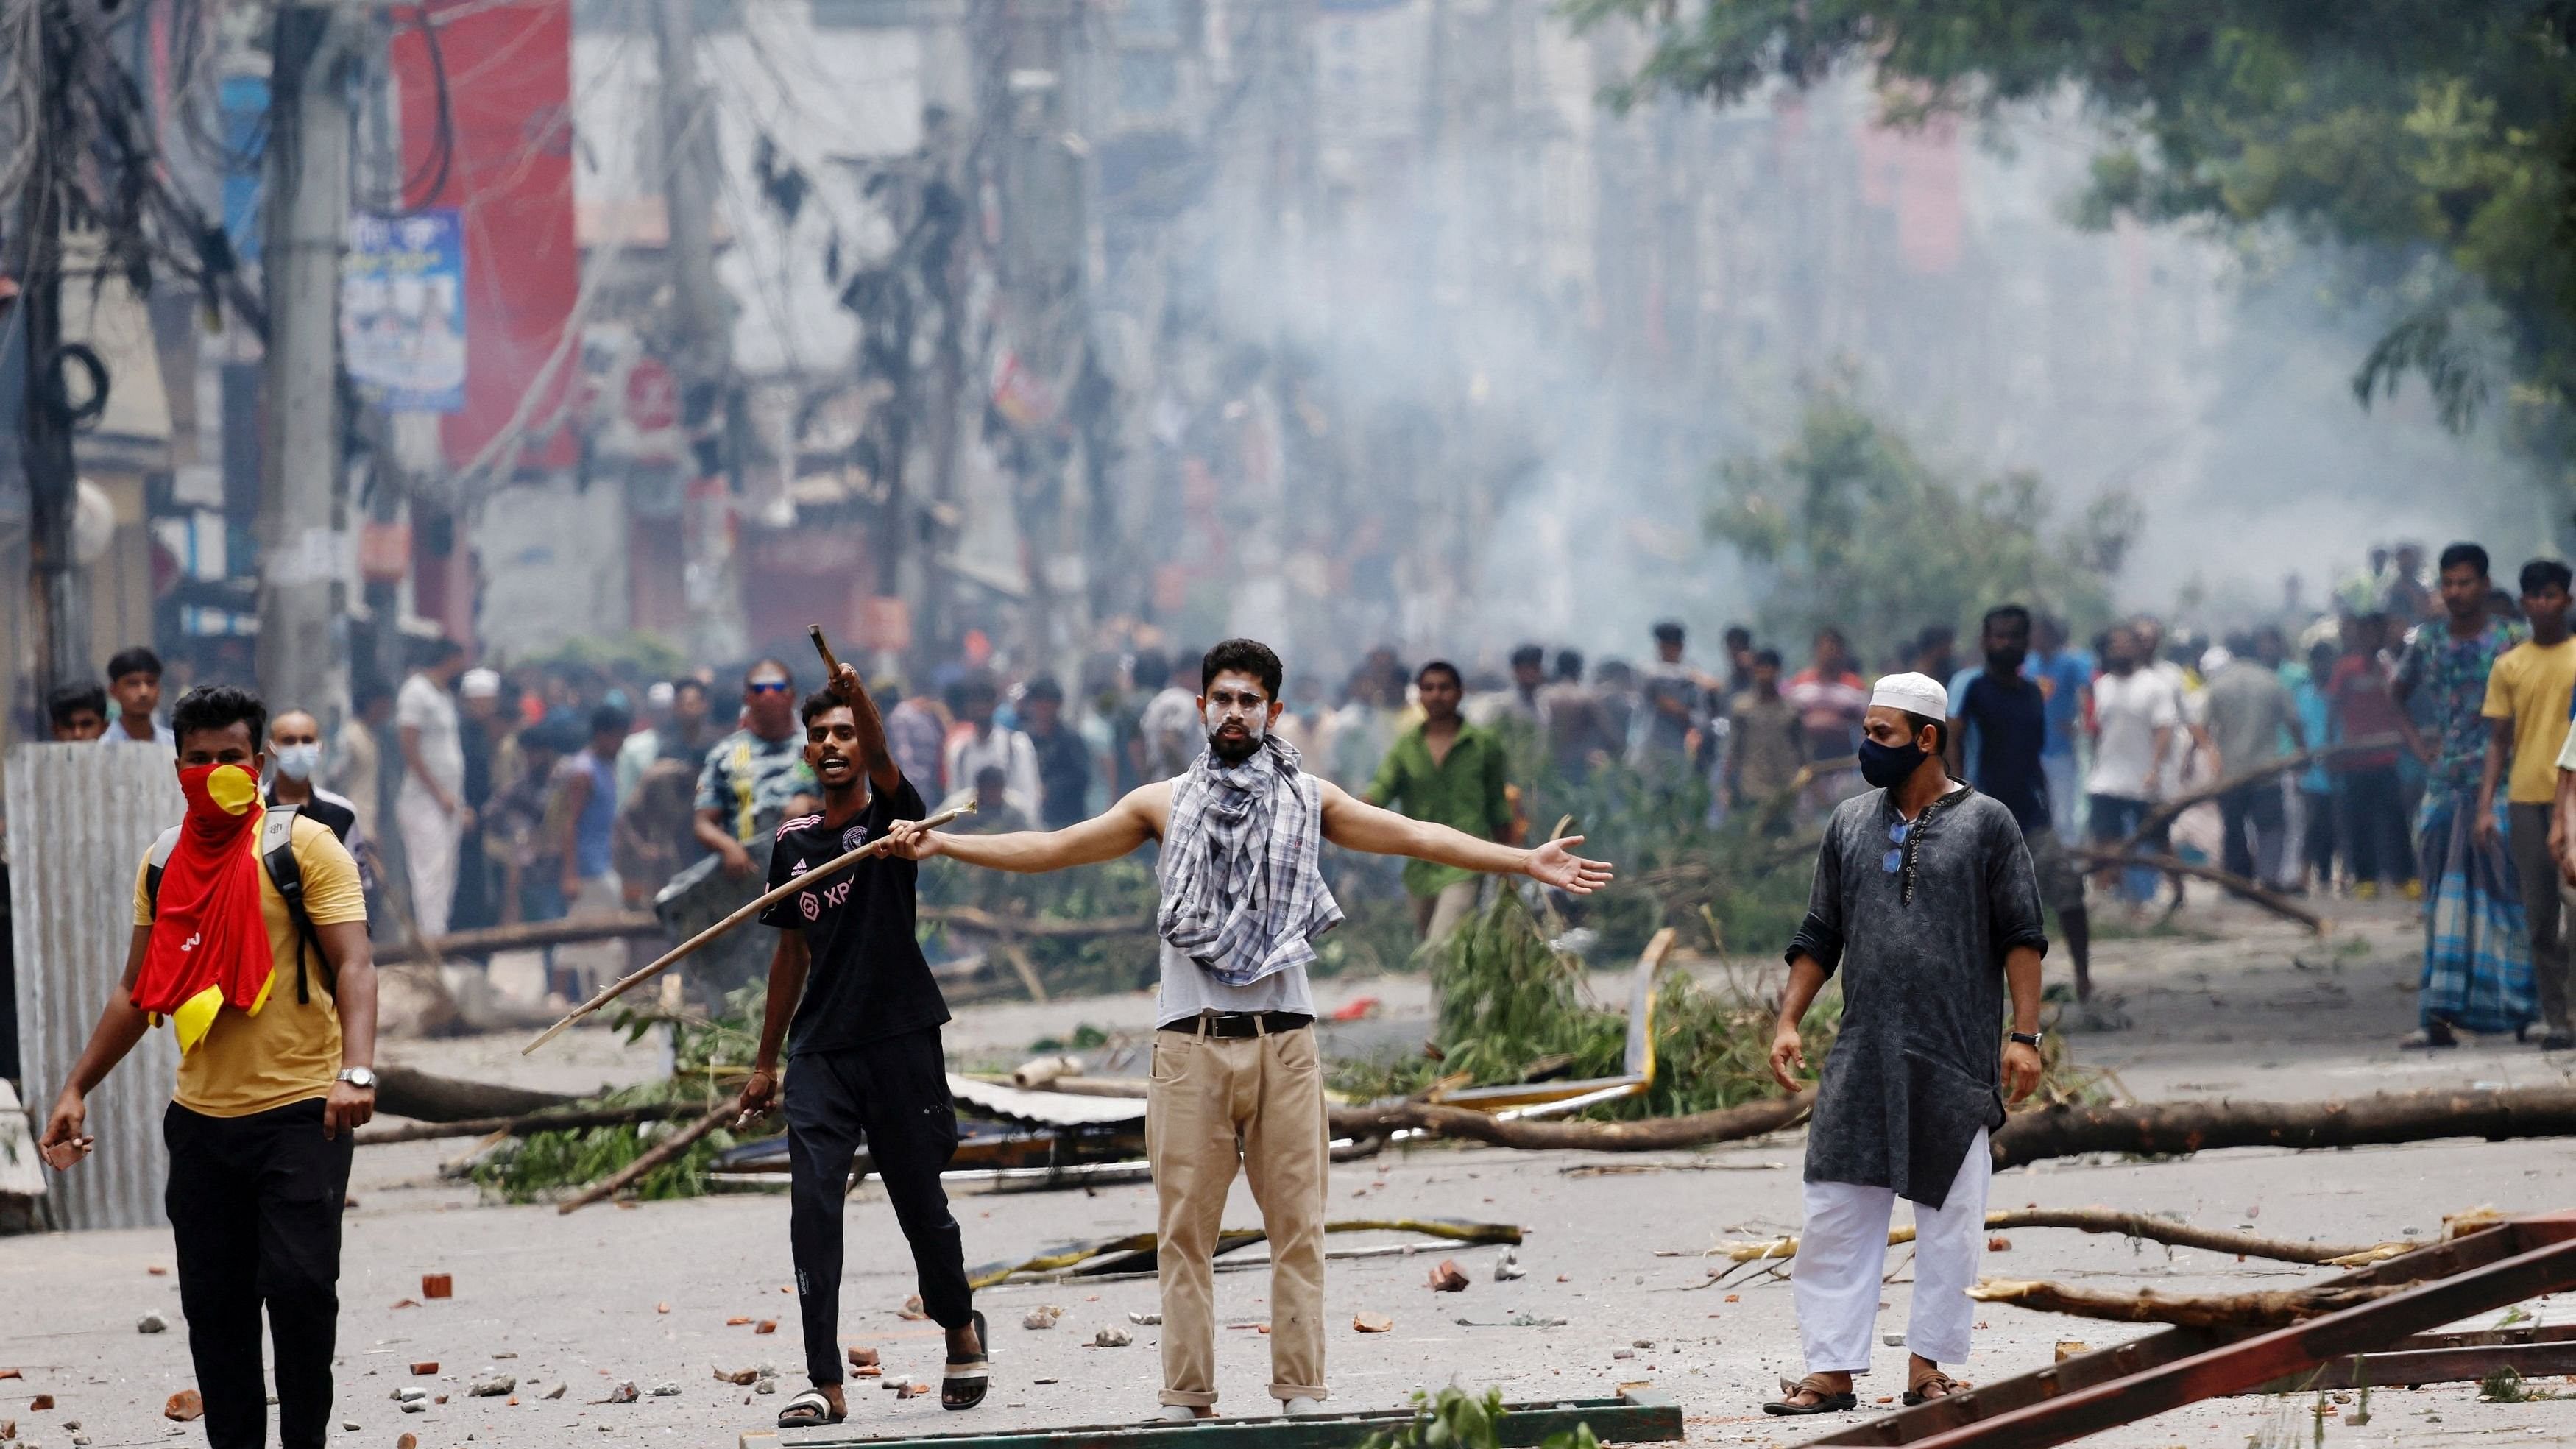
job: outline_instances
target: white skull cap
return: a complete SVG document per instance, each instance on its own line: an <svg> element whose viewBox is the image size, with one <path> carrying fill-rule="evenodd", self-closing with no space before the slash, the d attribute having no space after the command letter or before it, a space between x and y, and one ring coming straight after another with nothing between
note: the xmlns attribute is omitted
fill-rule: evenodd
<svg viewBox="0 0 2576 1449"><path fill-rule="evenodd" d="M501 691L501 679L497 672L489 668L477 667L466 671L460 678L458 686L461 698L497 698Z"/></svg>
<svg viewBox="0 0 2576 1449"><path fill-rule="evenodd" d="M1870 700L1872 706L1885 705L1936 720L1947 719L1948 693L1944 686L1921 672L1905 672L1881 677L1875 683Z"/></svg>

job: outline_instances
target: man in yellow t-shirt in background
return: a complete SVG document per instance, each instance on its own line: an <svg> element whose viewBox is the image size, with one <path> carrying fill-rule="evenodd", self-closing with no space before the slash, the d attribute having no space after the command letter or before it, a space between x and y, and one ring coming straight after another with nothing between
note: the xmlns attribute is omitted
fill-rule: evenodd
<svg viewBox="0 0 2576 1449"><path fill-rule="evenodd" d="M373 1113L376 982L356 864L327 827L298 816L289 840L313 934L298 951L301 932L260 853L266 831L244 823L242 848L252 853L267 959L264 991L245 1006L228 997L206 1017L173 1012L186 1047L163 1131L171 1156L165 1207L173 1229L183 1310L212 1449L261 1449L267 1424L260 1318L265 1304L275 1347L279 1440L288 1449L320 1449L330 1424L341 1223L355 1130ZM154 859L137 876L134 921L123 975L51 1112L40 1147L49 1165L64 1171L86 1154L85 1098L155 1023L134 1000L150 953L156 915L180 907L151 886ZM194 830L201 796L213 793L237 816L254 803L237 777L209 793L203 771L264 772L267 711L255 694L216 686L192 691L178 702L171 719ZM229 922L255 954L258 936L238 919ZM221 968L244 967L256 978L257 959L243 956Z"/></svg>
<svg viewBox="0 0 2576 1449"><path fill-rule="evenodd" d="M2492 722L2479 796L2478 838L2482 844L2494 844L2493 802L2500 780L2507 782L2511 856L2524 906L2537 999L2549 1041L2576 1046L2569 1038L2569 963L2558 884L2557 763L2568 738L2571 690L2576 688L2576 642L2569 637L2570 567L2556 560L2536 559L2523 566L2518 583L2531 637L2497 657L2491 669L2482 714Z"/></svg>

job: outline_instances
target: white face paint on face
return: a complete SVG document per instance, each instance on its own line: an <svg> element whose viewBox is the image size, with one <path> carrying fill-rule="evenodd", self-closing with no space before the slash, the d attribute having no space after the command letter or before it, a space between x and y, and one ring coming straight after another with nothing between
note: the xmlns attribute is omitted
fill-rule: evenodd
<svg viewBox="0 0 2576 1449"><path fill-rule="evenodd" d="M1248 759L1262 748L1271 708L1266 692L1240 675L1228 671L1209 683L1202 697L1202 721L1211 755L1230 765Z"/></svg>
<svg viewBox="0 0 2576 1449"><path fill-rule="evenodd" d="M1213 740L1221 728L1231 721L1241 726L1249 735L1253 742L1258 743L1266 733L1265 712L1230 712L1211 702L1203 710L1203 724L1208 736Z"/></svg>

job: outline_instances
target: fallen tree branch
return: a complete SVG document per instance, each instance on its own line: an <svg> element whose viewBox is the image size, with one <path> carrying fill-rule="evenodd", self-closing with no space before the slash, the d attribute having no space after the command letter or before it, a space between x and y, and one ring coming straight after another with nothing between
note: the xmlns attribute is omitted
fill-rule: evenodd
<svg viewBox="0 0 2576 1449"><path fill-rule="evenodd" d="M2576 1136L2576 1085L2560 1085L2494 1090L2442 1089L2313 1102L2196 1101L2091 1107L2061 1104L2012 1115L1991 1141L1996 1169L2093 1152L2169 1155L2232 1147L2263 1146L2315 1149L2468 1137L2492 1140Z"/></svg>
<svg viewBox="0 0 2576 1449"><path fill-rule="evenodd" d="M557 1110L527 1114L447 1121L374 1124L359 1130L354 1139L356 1145L377 1145L503 1133L520 1137L543 1131L584 1129L625 1125L690 1116L700 1110L696 1104L648 1103L625 1106L578 1110Z"/></svg>
<svg viewBox="0 0 2576 1449"><path fill-rule="evenodd" d="M668 931L651 912L623 912L615 915L578 919L565 919L459 931L425 941L411 941L383 946L373 955L378 966L413 961L432 961L459 956L480 957L504 951L531 950L633 937L665 937Z"/></svg>
<svg viewBox="0 0 2576 1449"><path fill-rule="evenodd" d="M1760 1136L1802 1122L1813 1105L1813 1091L1684 1116L1615 1122L1500 1118L1487 1112L1408 1099L1331 1110L1333 1136L1355 1138L1382 1136L1406 1129L1525 1150L1575 1149L1605 1151L1649 1151L1693 1147Z"/></svg>
<svg viewBox="0 0 2576 1449"><path fill-rule="evenodd" d="M2105 849L2069 848L2067 854L2087 864L2099 867L2128 867L2207 880L2239 897L2298 922L2320 936L2328 933L2325 919L2296 902L2249 879L2210 865L2187 861L2171 855L2145 855L2125 854Z"/></svg>
<svg viewBox="0 0 2576 1449"><path fill-rule="evenodd" d="M2358 1257L2394 1256L2422 1245L2411 1242L2367 1244L2326 1244L2265 1237L2240 1232L2203 1228L2148 1214L2098 1207L2066 1209L1994 1210L1985 1215L1987 1229L2067 1228L2269 1260L2321 1265ZM1721 1243L1709 1253L1739 1264L1789 1259L1797 1255L1799 1239L1793 1235L1766 1241ZM1888 1246L1913 1242L1917 1232L1911 1225L1890 1230Z"/></svg>
<svg viewBox="0 0 2576 1449"><path fill-rule="evenodd" d="M1158 1234L1150 1231L1065 1246L1015 1264L991 1264L974 1270L969 1286L979 1289L994 1286L1022 1274L1054 1274L1083 1278L1139 1271L1152 1272L1158 1247ZM1471 1245L1519 1245L1523 1240L1523 1229L1515 1224L1473 1222L1445 1218L1328 1220L1324 1233L1408 1232L1445 1241ZM1266 1230L1239 1228L1219 1231L1213 1252L1220 1255L1266 1241Z"/></svg>
<svg viewBox="0 0 2576 1449"><path fill-rule="evenodd" d="M669 1161L685 1153L692 1145L739 1115L739 1103L727 1100L660 1140L615 1173L558 1206L559 1214L568 1214L584 1206L612 1196Z"/></svg>
<svg viewBox="0 0 2576 1449"><path fill-rule="evenodd" d="M2316 747L2238 773L2159 804L2145 814L2135 832L2107 848L2117 855L2134 850L2142 840L2157 833L2192 807L2251 784L2345 754L2403 748L2403 740L2392 733Z"/></svg>
<svg viewBox="0 0 2576 1449"><path fill-rule="evenodd" d="M573 1095L511 1087L492 1083L439 1077L402 1066L379 1067L376 1107L378 1114L445 1123L525 1115L573 1104L583 1100Z"/></svg>
<svg viewBox="0 0 2576 1449"><path fill-rule="evenodd" d="M504 951L529 950L631 938L668 939L669 930L651 911L631 911L598 917L567 919L459 931L424 942L407 942L383 946L374 956L379 965L457 957L481 957ZM1042 916L1024 917L967 906L921 905L917 910L917 919L1020 939L1084 940L1148 931L1152 923L1148 917L1131 917L1073 920Z"/></svg>
<svg viewBox="0 0 2576 1449"><path fill-rule="evenodd" d="M2192 1328L2267 1328L2280 1327L2364 1304L2417 1285L2393 1284L2258 1291L2217 1295L2169 1295L2146 1289L2127 1292L2076 1287L2044 1281L1984 1280L1967 1291L1970 1299L2101 1320L2136 1323L2161 1323Z"/></svg>

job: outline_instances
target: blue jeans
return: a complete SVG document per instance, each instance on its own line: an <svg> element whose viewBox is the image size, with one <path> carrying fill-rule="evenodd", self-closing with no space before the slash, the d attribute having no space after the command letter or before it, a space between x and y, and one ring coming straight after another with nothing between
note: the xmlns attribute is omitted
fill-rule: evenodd
<svg viewBox="0 0 2576 1449"><path fill-rule="evenodd" d="M2091 838L2098 844L2107 845L2123 841L2141 824L2153 806L2153 801L2095 793L2087 797ZM2142 904L2154 898L2158 877L2152 870L2132 868L2122 874L2120 893L2134 904ZM2165 831L2159 830L2138 842L2138 849L2163 854L2169 849Z"/></svg>

